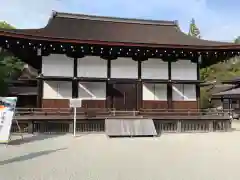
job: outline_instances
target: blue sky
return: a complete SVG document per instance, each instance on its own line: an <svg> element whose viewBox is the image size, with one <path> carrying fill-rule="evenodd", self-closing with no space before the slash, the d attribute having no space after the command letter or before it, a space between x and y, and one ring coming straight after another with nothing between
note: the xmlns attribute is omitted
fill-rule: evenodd
<svg viewBox="0 0 240 180"><path fill-rule="evenodd" d="M161 20L178 20L180 27L184 32L188 32L189 24L191 18L195 18L197 25L201 31L201 35L204 39L226 41L233 41L233 39L240 35L240 19L239 21L240 13L240 0L158 0L80 0L1 0L0 21L5 21L13 25L18 28L39 28L45 26L53 10L57 11L75 13L90 14L108 16L150 19Z"/></svg>

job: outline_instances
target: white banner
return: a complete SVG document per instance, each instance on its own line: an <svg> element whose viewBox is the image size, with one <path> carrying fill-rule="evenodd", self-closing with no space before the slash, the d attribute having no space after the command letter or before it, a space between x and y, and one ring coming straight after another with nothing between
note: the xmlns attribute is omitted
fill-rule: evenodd
<svg viewBox="0 0 240 180"><path fill-rule="evenodd" d="M15 110L17 99L17 97L0 97L0 143L7 143L9 139L11 128L13 118Z"/></svg>

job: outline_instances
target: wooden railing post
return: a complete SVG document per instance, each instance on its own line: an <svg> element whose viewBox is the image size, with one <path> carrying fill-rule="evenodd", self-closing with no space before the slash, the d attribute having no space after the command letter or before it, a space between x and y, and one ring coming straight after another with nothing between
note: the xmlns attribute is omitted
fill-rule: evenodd
<svg viewBox="0 0 240 180"><path fill-rule="evenodd" d="M177 132L180 133L182 132L182 120L178 120L177 125Z"/></svg>
<svg viewBox="0 0 240 180"><path fill-rule="evenodd" d="M231 126L230 124L230 120L226 120L224 123L224 131L229 131Z"/></svg>
<svg viewBox="0 0 240 180"><path fill-rule="evenodd" d="M69 125L69 133L73 133L73 127L74 129L73 122L70 122Z"/></svg>
<svg viewBox="0 0 240 180"><path fill-rule="evenodd" d="M28 122L28 125L27 130L29 134L33 134L34 133L33 130L34 132L33 127L33 121L29 121L31 122Z"/></svg>
<svg viewBox="0 0 240 180"><path fill-rule="evenodd" d="M209 122L209 132L213 132L214 130L213 126L214 122L215 121L211 120Z"/></svg>

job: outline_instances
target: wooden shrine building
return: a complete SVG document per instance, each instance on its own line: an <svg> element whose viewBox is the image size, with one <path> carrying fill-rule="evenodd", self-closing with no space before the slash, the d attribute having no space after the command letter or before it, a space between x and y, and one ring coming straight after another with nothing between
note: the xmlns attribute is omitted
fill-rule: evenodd
<svg viewBox="0 0 240 180"><path fill-rule="evenodd" d="M37 106L44 108L69 108L69 98L79 98L83 99L82 105L87 108L112 108L122 111L128 111L144 109L196 109L200 108L199 102L200 92L200 83L199 70L200 66L207 66L227 58L240 54L240 45L229 43L217 42L198 39L184 34L180 29L176 21L159 21L92 16L77 14L73 14L54 12L46 26L39 29L16 29L12 30L0 29L0 46L11 51L25 62L38 70L38 101Z"/></svg>
<svg viewBox="0 0 240 180"><path fill-rule="evenodd" d="M228 87L221 91L216 93L212 94L212 100L217 101L215 100L220 100L222 105L222 108L225 109L230 110L239 114L240 106L240 80L238 76L237 78L230 80L223 81L222 84L223 86Z"/></svg>

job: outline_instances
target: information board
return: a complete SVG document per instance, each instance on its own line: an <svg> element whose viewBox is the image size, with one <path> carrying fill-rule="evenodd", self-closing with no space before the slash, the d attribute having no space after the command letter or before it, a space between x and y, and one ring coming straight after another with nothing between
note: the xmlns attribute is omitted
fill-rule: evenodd
<svg viewBox="0 0 240 180"><path fill-rule="evenodd" d="M69 103L70 108L75 108L82 107L82 100L80 99L71 99L70 98Z"/></svg>
<svg viewBox="0 0 240 180"><path fill-rule="evenodd" d="M17 99L17 97L0 97L0 143L8 143L9 138L11 129L12 121L14 116Z"/></svg>

